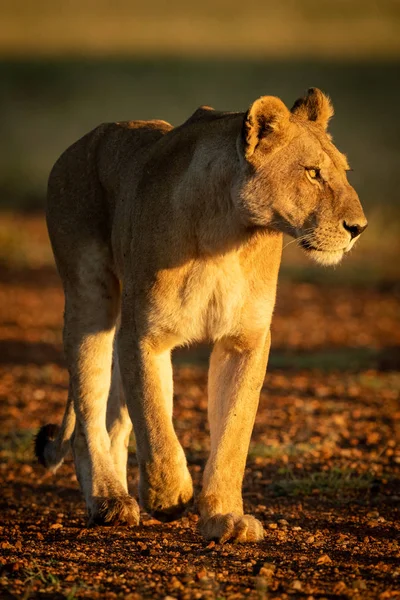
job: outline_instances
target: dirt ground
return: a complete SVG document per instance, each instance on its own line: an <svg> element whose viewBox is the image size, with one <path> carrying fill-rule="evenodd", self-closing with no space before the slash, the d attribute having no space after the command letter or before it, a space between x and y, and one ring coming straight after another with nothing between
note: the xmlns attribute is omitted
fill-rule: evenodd
<svg viewBox="0 0 400 600"><path fill-rule="evenodd" d="M84 506L70 457L56 475L50 476L33 460L31 440L40 425L61 420L67 389L67 377L61 344L63 298L57 274L50 265L32 266L28 260L17 268L0 266L0 599L99 598L111 599L172 598L333 599L400 599L400 373L399 286L389 285L373 288L281 282L274 322L270 367L265 379L247 465L243 489L246 511L256 515L265 525L265 540L258 545L219 544L205 541L198 535L195 506L179 521L163 524L144 513L139 528L87 528ZM202 349L189 353L177 353L175 360L175 422L198 492L208 449L206 352ZM138 472L133 443L129 461L129 478L132 494L136 495ZM26 219L26 227L33 239L45 239L43 223Z"/></svg>

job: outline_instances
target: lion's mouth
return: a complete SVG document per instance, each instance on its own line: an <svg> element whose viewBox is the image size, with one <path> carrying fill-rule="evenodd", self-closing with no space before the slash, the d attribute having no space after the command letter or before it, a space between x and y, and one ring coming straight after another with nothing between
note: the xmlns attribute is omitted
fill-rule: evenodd
<svg viewBox="0 0 400 600"><path fill-rule="evenodd" d="M300 243L301 247L306 250L321 251L306 240L301 240Z"/></svg>
<svg viewBox="0 0 400 600"><path fill-rule="evenodd" d="M343 247L331 249L323 248L319 248L313 245L313 244L306 240L301 240L299 245L303 248L302 249L315 252L328 253L328 254L340 252L346 252L348 248L341 248Z"/></svg>
<svg viewBox="0 0 400 600"><path fill-rule="evenodd" d="M326 266L330 265L334 265L340 262L342 258L344 253L343 249L330 250L318 248L314 246L309 242L305 240L301 240L300 244L302 248L306 251L309 256L318 263Z"/></svg>

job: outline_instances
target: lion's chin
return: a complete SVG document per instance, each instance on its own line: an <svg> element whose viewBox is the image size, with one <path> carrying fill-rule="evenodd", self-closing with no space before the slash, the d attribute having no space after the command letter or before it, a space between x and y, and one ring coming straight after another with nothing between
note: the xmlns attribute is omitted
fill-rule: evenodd
<svg viewBox="0 0 400 600"><path fill-rule="evenodd" d="M312 249L305 249L308 256L318 263L325 266L330 266L338 264L341 260L343 258L344 252L343 250L328 252L330 251L323 251Z"/></svg>

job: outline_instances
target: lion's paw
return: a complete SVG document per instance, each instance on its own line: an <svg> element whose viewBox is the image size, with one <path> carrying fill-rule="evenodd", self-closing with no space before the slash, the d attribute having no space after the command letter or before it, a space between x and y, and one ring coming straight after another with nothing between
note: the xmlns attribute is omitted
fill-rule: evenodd
<svg viewBox="0 0 400 600"><path fill-rule="evenodd" d="M264 537L264 530L261 522L251 515L239 515L235 513L229 513L227 514L218 514L206 519L200 519L199 528L202 535L207 539L218 540L221 544L228 541L241 542L256 542L261 541Z"/></svg>
<svg viewBox="0 0 400 600"><path fill-rule="evenodd" d="M128 495L124 496L120 496L95 499L94 506L89 512L89 517L88 526L101 525L112 526L119 525L127 525L129 526L138 525L140 520L140 510L136 500Z"/></svg>
<svg viewBox="0 0 400 600"><path fill-rule="evenodd" d="M149 479L140 482L139 490L139 494L142 506L155 517L162 521L170 521L179 518L193 498L193 486L191 477L189 472L185 466L181 471L174 472L172 469L167 476L159 472L152 478L150 484Z"/></svg>

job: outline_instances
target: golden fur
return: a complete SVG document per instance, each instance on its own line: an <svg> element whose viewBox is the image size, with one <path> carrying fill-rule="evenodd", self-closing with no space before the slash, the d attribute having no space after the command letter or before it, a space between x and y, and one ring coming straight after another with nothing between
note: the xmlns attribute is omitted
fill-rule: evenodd
<svg viewBox="0 0 400 600"><path fill-rule="evenodd" d="M200 529L206 539L256 541L263 537L262 523L243 513L241 489L247 453L270 347L270 330L284 231L299 239L307 253L323 264L336 264L367 224L357 195L346 179L347 162L324 131L333 112L328 98L314 88L289 111L279 98L263 97L253 103L247 113L221 113L207 107L199 108L189 120L175 128L163 121L103 124L70 147L58 160L51 173L48 192L47 222L54 253L65 291L65 318L64 341L70 377L70 389L65 418L57 436L47 436L45 427L38 438L37 453L43 464L54 470L61 464L71 439L77 474L86 502L91 523L139 523L139 507L127 491L127 448L132 421L135 432L140 473L139 495L142 506L158 516L173 517L180 513L192 498L193 488L185 457L172 425L172 372L170 354L173 347L205 339L214 343L209 372L209 415L211 435L211 450L199 499Z"/></svg>

